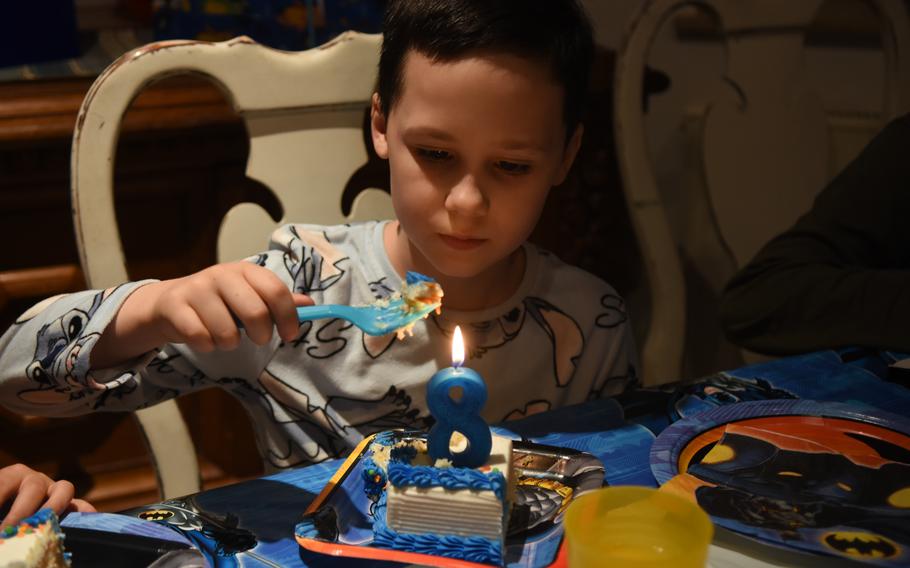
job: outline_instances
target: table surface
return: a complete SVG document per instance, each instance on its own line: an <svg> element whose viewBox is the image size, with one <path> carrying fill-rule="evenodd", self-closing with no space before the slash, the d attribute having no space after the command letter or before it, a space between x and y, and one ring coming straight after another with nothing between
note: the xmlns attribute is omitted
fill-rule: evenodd
<svg viewBox="0 0 910 568"><path fill-rule="evenodd" d="M658 486L650 469L649 452L656 435L679 418L738 400L760 400L770 398L792 398L845 402L907 416L910 405L910 381L896 363L910 357L900 353L859 350L819 352L757 364L703 378L695 383L671 388L643 389L616 399L598 400L537 415L503 425L512 433L538 443L575 449L590 453L603 461L607 484ZM293 537L295 527L307 505L315 499L342 461L334 460L196 494L188 499L154 504L124 512L132 516L105 514L90 515L70 514L62 525L130 533L129 524L142 523L134 515L171 507L178 515L167 520L169 529L176 528L204 553L212 566L349 566L353 561L323 556L300 549ZM712 567L819 565L840 565L829 558L814 557L765 546L721 529L708 557ZM357 566L387 565L379 562L360 561Z"/></svg>

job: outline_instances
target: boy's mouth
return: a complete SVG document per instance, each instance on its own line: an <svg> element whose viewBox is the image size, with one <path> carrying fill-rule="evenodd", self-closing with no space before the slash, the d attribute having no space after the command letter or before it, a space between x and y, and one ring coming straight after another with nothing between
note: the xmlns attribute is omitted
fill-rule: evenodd
<svg viewBox="0 0 910 568"><path fill-rule="evenodd" d="M469 250L474 249L482 245L487 239L483 239L452 236L453 235L440 234L440 237L445 244L450 247L457 250Z"/></svg>

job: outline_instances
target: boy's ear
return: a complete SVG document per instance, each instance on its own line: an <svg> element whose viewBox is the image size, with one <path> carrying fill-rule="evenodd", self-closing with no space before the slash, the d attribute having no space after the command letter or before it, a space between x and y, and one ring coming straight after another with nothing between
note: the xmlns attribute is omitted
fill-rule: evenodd
<svg viewBox="0 0 910 568"><path fill-rule="evenodd" d="M387 123L386 118L381 109L379 96L377 92L372 95L370 114L371 118L371 133L374 149L377 155L383 159L388 159L388 144L386 135Z"/></svg>
<svg viewBox="0 0 910 568"><path fill-rule="evenodd" d="M575 129L564 150L564 154L559 169L555 185L563 183L576 157L580 147L583 136L584 129L583 124L579 123Z"/></svg>

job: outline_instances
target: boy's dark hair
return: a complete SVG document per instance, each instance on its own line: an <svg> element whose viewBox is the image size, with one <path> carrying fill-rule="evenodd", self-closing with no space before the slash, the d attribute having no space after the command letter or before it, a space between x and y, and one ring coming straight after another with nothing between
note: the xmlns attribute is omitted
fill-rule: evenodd
<svg viewBox="0 0 910 568"><path fill-rule="evenodd" d="M522 57L541 61L549 65L554 79L564 88L564 102L563 117L569 134L580 121L585 101L594 48L591 26L583 9L576 0L389 0L385 14L383 31L384 35L379 65L377 88L382 111L387 117L402 89L402 72L405 56L412 49L434 60L451 61L474 51L506 52Z"/></svg>

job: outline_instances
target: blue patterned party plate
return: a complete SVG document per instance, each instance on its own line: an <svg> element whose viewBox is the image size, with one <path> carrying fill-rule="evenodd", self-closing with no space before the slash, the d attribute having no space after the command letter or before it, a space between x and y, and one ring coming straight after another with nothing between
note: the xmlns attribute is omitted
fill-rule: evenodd
<svg viewBox="0 0 910 568"><path fill-rule="evenodd" d="M715 524L767 544L814 553L891 566L910 566L910 419L869 408L838 403L803 400L774 400L733 404L688 417L671 425L656 438L651 451L652 471L664 490L691 498L708 512Z"/></svg>

